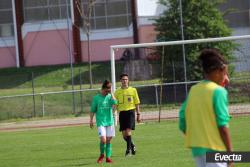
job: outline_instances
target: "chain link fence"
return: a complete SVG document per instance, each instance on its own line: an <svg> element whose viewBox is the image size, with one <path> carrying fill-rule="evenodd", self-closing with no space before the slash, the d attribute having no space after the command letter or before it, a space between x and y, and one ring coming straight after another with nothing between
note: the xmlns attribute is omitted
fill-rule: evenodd
<svg viewBox="0 0 250 167"><path fill-rule="evenodd" d="M99 89L86 89L84 90L64 91L40 93L11 96L0 96L0 121L4 120L24 118L47 117L57 118L61 117L78 116L87 116L90 108L92 97L100 91ZM176 118L178 117L178 108L185 98L185 86L187 83L188 89L197 82L181 82L179 83L166 83L162 85L158 84L136 86L141 101L142 119L145 120L156 120ZM231 110L230 112L238 114L249 114L250 104L249 106L250 98L250 93L249 88L250 78L244 80L244 82L249 84L239 84L239 79L236 80L232 79L229 88L228 86ZM160 92L162 86L162 99L161 101ZM74 95L74 103L72 97Z"/></svg>

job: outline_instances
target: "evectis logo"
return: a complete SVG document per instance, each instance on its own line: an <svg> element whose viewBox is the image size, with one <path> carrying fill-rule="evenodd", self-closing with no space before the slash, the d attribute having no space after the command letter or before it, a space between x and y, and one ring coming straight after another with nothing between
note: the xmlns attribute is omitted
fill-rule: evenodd
<svg viewBox="0 0 250 167"><path fill-rule="evenodd" d="M227 155L219 153L215 153L215 161L220 162L234 162L238 161L239 162L241 161L242 155L235 154L231 154Z"/></svg>
<svg viewBox="0 0 250 167"><path fill-rule="evenodd" d="M225 162L233 162L237 163L244 162L250 162L250 152L208 152L206 155L206 162L212 163Z"/></svg>

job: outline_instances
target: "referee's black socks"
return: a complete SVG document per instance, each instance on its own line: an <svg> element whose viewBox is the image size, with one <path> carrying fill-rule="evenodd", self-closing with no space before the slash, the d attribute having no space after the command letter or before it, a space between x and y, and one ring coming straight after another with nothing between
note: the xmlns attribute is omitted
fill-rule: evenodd
<svg viewBox="0 0 250 167"><path fill-rule="evenodd" d="M135 146L132 140L132 137L130 136L123 136L123 138L127 143L127 147L128 145L128 137L131 139L129 139L131 144L130 147L131 145L130 149L131 148Z"/></svg>
<svg viewBox="0 0 250 167"><path fill-rule="evenodd" d="M131 136L127 136L126 138L127 144L127 150L131 150L132 146L132 141Z"/></svg>

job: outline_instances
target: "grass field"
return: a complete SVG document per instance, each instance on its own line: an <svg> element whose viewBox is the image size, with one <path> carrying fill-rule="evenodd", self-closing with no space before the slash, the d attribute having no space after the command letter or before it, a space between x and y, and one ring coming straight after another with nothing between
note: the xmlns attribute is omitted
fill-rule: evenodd
<svg viewBox="0 0 250 167"><path fill-rule="evenodd" d="M100 166L96 161L99 153L98 146L99 141L96 128L92 130L88 126L84 125L83 126L54 129L45 129L16 132L0 132L0 141L1 145L0 154L0 167L85 167L83 166L90 167ZM137 146L137 156L125 158L124 153L125 144L121 138L121 134L117 131L116 137L113 141L113 154L112 158L114 163L110 165L105 163L101 166L127 167L167 167L193 167L194 165L191 155L190 150L184 148L183 143L183 136L179 131L177 121L166 121L159 123L146 123L138 126L134 134L134 140ZM231 134L235 151L250 151L250 116L246 117L232 118L230 126L231 130ZM245 167L250 166L250 164L235 164L236 167Z"/></svg>

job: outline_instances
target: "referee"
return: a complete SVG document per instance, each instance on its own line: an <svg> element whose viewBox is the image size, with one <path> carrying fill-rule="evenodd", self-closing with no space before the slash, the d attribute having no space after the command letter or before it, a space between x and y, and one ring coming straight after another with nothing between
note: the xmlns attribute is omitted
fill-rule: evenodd
<svg viewBox="0 0 250 167"><path fill-rule="evenodd" d="M137 120L138 124L141 121L140 116L140 110L139 106L140 102L136 88L131 87L129 86L129 82L128 75L126 74L121 74L120 77L121 84L121 88L117 89L115 92L115 96L118 102L117 107L119 114L120 131L122 132L123 138L126 142L127 144L127 148L125 154L125 156L129 156L134 155L136 154L136 150L135 145L132 140L132 131L130 130L135 130L135 111L137 116Z"/></svg>

